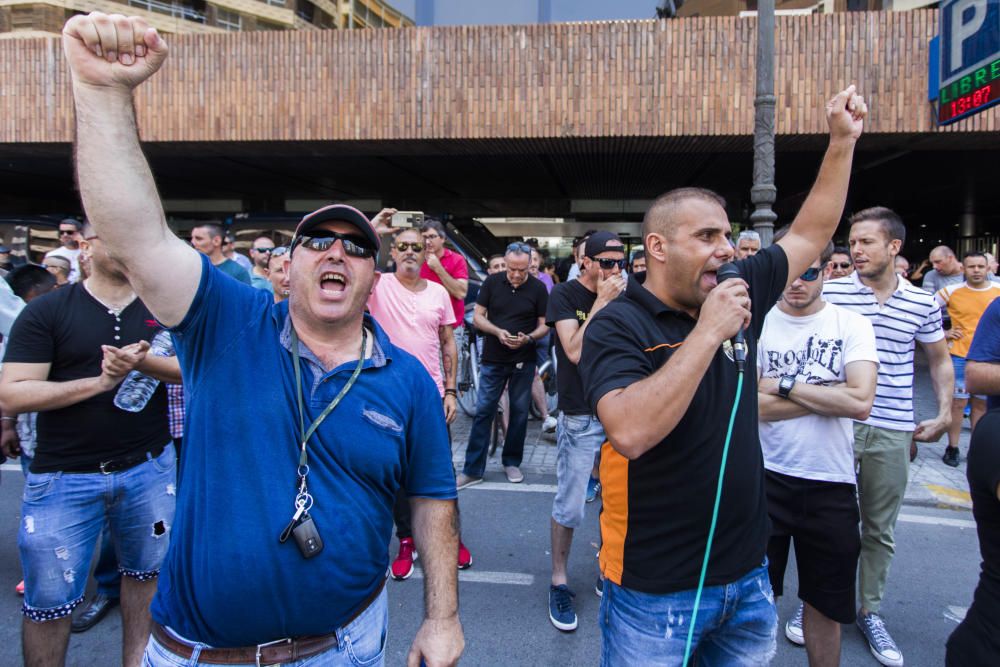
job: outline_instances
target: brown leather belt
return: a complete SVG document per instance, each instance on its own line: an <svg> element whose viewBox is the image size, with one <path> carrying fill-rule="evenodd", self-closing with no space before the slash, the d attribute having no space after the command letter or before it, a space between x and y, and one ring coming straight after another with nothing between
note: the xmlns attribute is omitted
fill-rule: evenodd
<svg viewBox="0 0 1000 667"><path fill-rule="evenodd" d="M338 646L337 632L324 635L282 639L254 646L226 648L203 648L198 658L200 663L225 665L237 664L276 665L303 660ZM171 652L185 659L190 659L194 652L194 647L177 639L158 623L154 623L152 633L157 642ZM358 609L343 625L348 625L364 612L377 599L386 584L384 578L375 591L360 605Z"/></svg>

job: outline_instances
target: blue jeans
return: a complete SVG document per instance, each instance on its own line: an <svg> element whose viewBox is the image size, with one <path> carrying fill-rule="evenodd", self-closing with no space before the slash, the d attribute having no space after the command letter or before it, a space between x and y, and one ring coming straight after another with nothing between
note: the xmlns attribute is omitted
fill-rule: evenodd
<svg viewBox="0 0 1000 667"><path fill-rule="evenodd" d="M22 613L31 620L39 622L66 617L82 601L89 568L97 542L106 523L110 524L112 541L121 574L142 581L155 579L167 550L175 508L175 453L171 444L158 457L124 471L109 474L29 473L25 482L18 542L26 589Z"/></svg>
<svg viewBox="0 0 1000 667"><path fill-rule="evenodd" d="M560 413L557 424L557 490L553 503L552 518L562 526L576 529L582 524L585 514L587 486L593 470L595 456L606 439L603 427L597 417L590 415L568 415Z"/></svg>
<svg viewBox="0 0 1000 667"><path fill-rule="evenodd" d="M776 647L777 613L765 563L732 584L704 588L701 598L692 643L691 665L766 665L774 658ZM599 620L602 633L601 667L616 667L622 665L673 666L682 665L695 597L695 590L659 595L647 594L624 588L606 579L601 603Z"/></svg>
<svg viewBox="0 0 1000 667"><path fill-rule="evenodd" d="M531 398L531 388L535 367L531 361L518 364L502 364L482 363L480 370L480 383L475 418L470 432L463 471L467 476L481 478L485 470L492 423L497 411L497 405L506 385L508 391L510 408L509 423L503 446L502 459L503 466L520 466L522 458Z"/></svg>
<svg viewBox="0 0 1000 667"><path fill-rule="evenodd" d="M281 663L287 667L381 667L384 663L384 657L388 620L387 593L384 589L373 603L354 620L337 630L338 645L322 653L290 663ZM192 644L194 651L189 659L181 658L164 647L151 635L143 659L143 667L195 667L206 663L199 662L200 653L206 647L202 644ZM252 667L256 664L251 662L235 667Z"/></svg>
<svg viewBox="0 0 1000 667"><path fill-rule="evenodd" d="M103 531L100 555L94 573L94 577L97 583L97 593L115 599L120 598L120 589L121 575L118 570L117 560L114 545L110 531L110 525L106 524Z"/></svg>

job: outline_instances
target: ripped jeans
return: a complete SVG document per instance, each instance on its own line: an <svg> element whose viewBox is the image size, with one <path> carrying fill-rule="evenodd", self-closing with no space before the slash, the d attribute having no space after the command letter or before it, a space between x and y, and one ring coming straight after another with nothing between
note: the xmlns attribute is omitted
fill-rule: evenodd
<svg viewBox="0 0 1000 667"><path fill-rule="evenodd" d="M768 665L776 652L777 615L766 563L726 586L705 586L700 601L692 643L691 665ZM600 610L599 620L602 633L601 666L608 667L623 665L682 666L696 591L691 590L662 595L648 594L624 588L606 579Z"/></svg>
<svg viewBox="0 0 1000 667"><path fill-rule="evenodd" d="M109 474L29 473L25 482L18 542L25 583L25 595L22 613L31 621L42 622L67 617L83 599L93 553L106 522L110 524L111 535L121 574L142 581L156 578L168 547L170 529L174 519L176 494L176 457L173 445L167 445L159 456L126 470Z"/></svg>

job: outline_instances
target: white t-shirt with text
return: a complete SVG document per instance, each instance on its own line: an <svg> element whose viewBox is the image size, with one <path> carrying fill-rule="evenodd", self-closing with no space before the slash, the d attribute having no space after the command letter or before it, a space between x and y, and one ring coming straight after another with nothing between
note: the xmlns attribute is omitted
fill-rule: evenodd
<svg viewBox="0 0 1000 667"><path fill-rule="evenodd" d="M878 362L874 328L865 316L827 302L819 313L803 317L792 317L776 307L769 310L758 346L758 368L760 377L775 378L794 374L798 383L832 385L846 381L845 367L850 363L860 361ZM806 479L855 484L852 419L811 414L792 419L759 423L760 440L766 469L783 474Z"/></svg>

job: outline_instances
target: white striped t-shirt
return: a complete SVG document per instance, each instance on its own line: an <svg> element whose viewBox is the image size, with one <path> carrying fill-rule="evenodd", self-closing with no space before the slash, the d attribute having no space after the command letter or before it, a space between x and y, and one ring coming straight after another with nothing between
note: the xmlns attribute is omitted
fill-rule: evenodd
<svg viewBox="0 0 1000 667"><path fill-rule="evenodd" d="M825 282L823 293L823 300L865 315L874 326L879 363L876 393L870 417L863 423L892 430L913 431L914 419L912 398L915 340L924 343L934 343L944 338L940 309L933 296L904 280L900 280L895 291L880 309L873 290L861 283L856 271L849 276Z"/></svg>

